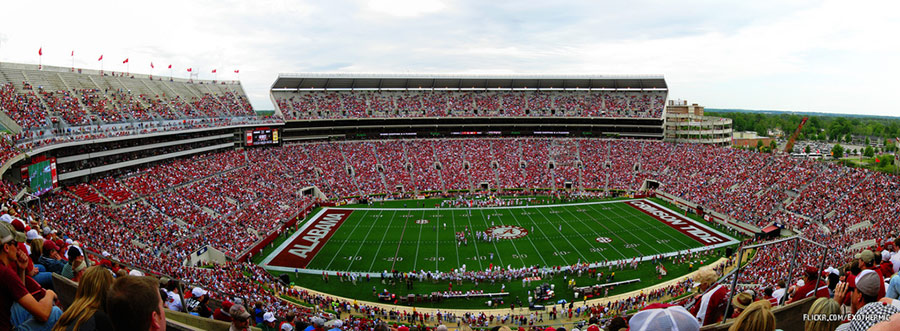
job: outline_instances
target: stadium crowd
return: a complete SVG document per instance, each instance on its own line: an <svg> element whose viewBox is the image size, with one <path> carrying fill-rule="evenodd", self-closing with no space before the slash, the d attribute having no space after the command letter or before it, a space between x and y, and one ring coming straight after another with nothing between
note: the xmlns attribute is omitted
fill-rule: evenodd
<svg viewBox="0 0 900 331"><path fill-rule="evenodd" d="M287 120L307 119L366 118L419 117L490 117L561 116L586 117L661 118L664 106L666 91L625 92L617 91L553 92L538 91L534 92L512 91L500 92L488 91L299 91L273 93L276 102Z"/></svg>
<svg viewBox="0 0 900 331"><path fill-rule="evenodd" d="M152 166L137 172L99 179L79 186L103 197L103 203L90 203L66 189L45 199L42 217L35 218L8 201L5 214L36 231L48 244L37 245L53 254L59 263L42 259L43 253L28 262L46 270L28 274L40 285L46 284L46 272L72 260L104 266L125 262L144 272L178 279L216 293L232 303L237 297L283 319L314 325L324 317L286 302L265 288L288 294L315 305L350 307L370 319L350 319L342 322L370 325L383 316L410 321L438 320L483 325L498 321L509 326L532 326L544 316L422 316L379 310L287 288L257 266L233 262L207 268L184 267L180 262L189 254L209 244L234 258L240 257L259 240L318 201L299 193L304 187L317 186L329 197L399 193L413 187L419 190L479 189L480 182L499 183L499 187L541 189L571 181L584 187L634 191L648 178L666 184L657 189L757 226L767 226L772 220L817 242L845 248L865 239L877 239L876 247L858 254L829 254L805 243L798 256L790 256L788 245L772 245L760 250L738 279L753 301L786 292L774 305L810 295L834 297L856 312L885 297L895 299L900 280L895 274L900 262L890 262L897 256L897 217L900 213L900 188L896 177L828 164L717 147L621 140L549 139L463 139L348 142L319 142L271 148L210 153ZM573 316L608 320L659 299L684 295L699 279L604 306L577 308ZM545 269L535 268L483 271L419 271L415 277L484 282L520 279ZM872 272L892 283L870 295ZM723 300L729 296L710 284L711 296L689 297L693 300ZM828 273L805 265L825 254ZM740 312L704 312L713 321L728 315L741 320ZM75 277L84 277L86 269L76 262L67 271ZM828 291L807 291L826 277ZM16 188L3 184L4 202L16 192ZM751 311L745 295L733 306ZM790 276L802 282L778 284ZM7 231L33 234L25 227ZM45 316L24 308L39 320ZM862 222L871 224L855 229Z"/></svg>

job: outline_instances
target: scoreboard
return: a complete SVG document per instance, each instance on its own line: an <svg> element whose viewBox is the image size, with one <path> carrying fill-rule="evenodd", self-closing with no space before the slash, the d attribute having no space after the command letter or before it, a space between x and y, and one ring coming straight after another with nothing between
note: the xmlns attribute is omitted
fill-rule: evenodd
<svg viewBox="0 0 900 331"><path fill-rule="evenodd" d="M280 139L278 129L269 128L265 127L266 128L258 128L246 131L245 134L245 145L248 146L267 145L278 144Z"/></svg>
<svg viewBox="0 0 900 331"><path fill-rule="evenodd" d="M35 195L40 195L49 191L57 187L58 185L57 163L55 158L37 157L33 159L31 164L22 166L21 171L23 182L27 181L31 192Z"/></svg>

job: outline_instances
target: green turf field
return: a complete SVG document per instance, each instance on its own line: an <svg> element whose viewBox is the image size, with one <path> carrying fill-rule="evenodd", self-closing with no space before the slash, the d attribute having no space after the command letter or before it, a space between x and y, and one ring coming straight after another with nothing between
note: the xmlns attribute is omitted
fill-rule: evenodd
<svg viewBox="0 0 900 331"><path fill-rule="evenodd" d="M611 201L552 205L486 208L414 208L416 201L407 201L407 208L380 208L376 205L365 208L333 208L353 210L305 266L306 270L318 270L380 273L386 270L410 271L414 270L447 271L465 266L468 270L485 269L490 265L519 267L526 266L564 266L579 263L602 263L606 261L626 260L704 247L704 245L660 221L621 201ZM497 226L496 232L506 235L516 234L520 231L528 233L514 239L501 239L488 242L477 239L471 233L484 231ZM457 244L456 233L467 230L467 245ZM265 259L262 263L271 270L292 271L295 268L281 268ZM275 249L276 254L291 247L285 242ZM419 206L433 205L430 201Z"/></svg>

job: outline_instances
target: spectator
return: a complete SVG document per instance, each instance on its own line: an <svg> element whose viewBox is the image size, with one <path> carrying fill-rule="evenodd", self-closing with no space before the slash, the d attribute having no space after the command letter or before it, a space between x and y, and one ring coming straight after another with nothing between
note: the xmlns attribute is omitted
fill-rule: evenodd
<svg viewBox="0 0 900 331"><path fill-rule="evenodd" d="M875 271L878 276L880 280L880 286L878 294L878 298L886 296L886 290L884 284L884 275L882 275L881 270L875 263L876 261L874 251L866 249L854 256L858 259L860 269L865 270L871 270Z"/></svg>
<svg viewBox="0 0 900 331"><path fill-rule="evenodd" d="M897 300L900 300L900 274L896 273L889 279L889 285L886 291L886 297Z"/></svg>
<svg viewBox="0 0 900 331"><path fill-rule="evenodd" d="M59 249L55 243L51 240L46 240L43 242L42 255L38 260L38 264L44 265L47 271L59 274L61 275L66 262L62 260L62 258L59 253Z"/></svg>
<svg viewBox="0 0 900 331"><path fill-rule="evenodd" d="M734 311L731 318L735 318L739 316L753 301L753 297L748 293L742 292L732 298L732 306Z"/></svg>
<svg viewBox="0 0 900 331"><path fill-rule="evenodd" d="M114 280L110 272L106 269L100 266L94 266L87 269L82 280L78 285L75 298L72 303L62 315L53 329L54 331L75 330L83 331L100 330L113 330L113 326L109 317L106 313L106 300L109 289Z"/></svg>
<svg viewBox="0 0 900 331"><path fill-rule="evenodd" d="M116 279L109 291L107 299L107 311L116 330L154 330L166 330L166 323L163 298L159 295L158 283L151 278L126 275Z"/></svg>
<svg viewBox="0 0 900 331"><path fill-rule="evenodd" d="M198 287L195 287L192 291L192 298L198 302L196 309L199 316L207 318L211 317L213 315L211 311L208 306L209 296L208 291Z"/></svg>
<svg viewBox="0 0 900 331"><path fill-rule="evenodd" d="M233 305L231 301L226 300L221 303L221 307L214 310L213 315L213 319L221 321L230 323L232 321L231 317L228 312Z"/></svg>
<svg viewBox="0 0 900 331"><path fill-rule="evenodd" d="M242 304L233 304L229 310L229 314L232 318L232 322L229 330L234 331L249 330L251 315Z"/></svg>
<svg viewBox="0 0 900 331"><path fill-rule="evenodd" d="M728 331L774 331L776 326L774 314L771 311L771 306L769 302L764 300L760 300L752 303L746 309L734 322Z"/></svg>
<svg viewBox="0 0 900 331"><path fill-rule="evenodd" d="M775 305L779 304L782 300L785 294L786 290L785 291L786 286L785 282L782 280L777 282L775 290L772 293L772 297L775 298L776 303Z"/></svg>
<svg viewBox="0 0 900 331"><path fill-rule="evenodd" d="M676 330L680 331L685 330L700 330L700 323L684 308L680 306L672 306L665 308L644 310L639 312L632 316L628 323L629 330L641 331L650 330Z"/></svg>
<svg viewBox="0 0 900 331"><path fill-rule="evenodd" d="M893 273L896 274L900 271L900 235L894 239L892 247L893 251L890 260L893 269Z"/></svg>
<svg viewBox="0 0 900 331"><path fill-rule="evenodd" d="M607 326L607 330L614 331L628 330L628 324L626 319L620 316L617 316L611 320Z"/></svg>
<svg viewBox="0 0 900 331"><path fill-rule="evenodd" d="M167 308L173 311L182 312L183 310L183 306L182 299L180 294L179 285L177 281L170 281L168 285L165 289L166 297L166 304Z"/></svg>
<svg viewBox="0 0 900 331"><path fill-rule="evenodd" d="M343 322L339 319L336 319L331 322L332 326L332 328L327 331L341 331L341 327L343 326Z"/></svg>
<svg viewBox="0 0 900 331"><path fill-rule="evenodd" d="M263 323L259 324L260 329L263 331L274 331L281 330L277 326L277 320L272 312L267 312L263 314Z"/></svg>
<svg viewBox="0 0 900 331"><path fill-rule="evenodd" d="M865 318L856 318L846 323L840 325L836 330L865 330L877 323L882 321L887 320L887 316L900 312L895 306L881 303L878 296L880 277L874 270L863 270L860 274L855 277L850 279L849 282L840 284L836 290L834 300L841 303L849 290L851 309L854 314L858 316L868 316Z"/></svg>
<svg viewBox="0 0 900 331"><path fill-rule="evenodd" d="M29 277L25 277L23 264L27 266L27 254L18 248L19 244L25 242L25 234L17 231L8 223L0 222L0 243L2 247L0 254L0 284L2 284L2 305L0 305L0 329L7 330L22 328L37 330L49 330L63 312L53 304L56 299L56 294L51 290L44 291Z"/></svg>
<svg viewBox="0 0 900 331"><path fill-rule="evenodd" d="M808 315L811 316L819 316L821 317L816 319L810 318L805 322L804 331L832 331L841 324L840 319L834 318L841 314L841 307L837 302L829 298L819 298L811 305Z"/></svg>
<svg viewBox="0 0 900 331"><path fill-rule="evenodd" d="M828 286L825 282L819 279L818 269L809 265L804 272L803 278L804 284L796 289L792 297L787 303L795 302L805 298L814 296L817 297L829 297Z"/></svg>
<svg viewBox="0 0 900 331"><path fill-rule="evenodd" d="M721 284L717 285L713 288L710 287L717 281L717 273L711 268L706 267L699 269L694 279L699 289L699 293L695 297L695 302L692 308L691 312L702 325L708 325L716 323L720 321L724 315L727 303L727 296L728 288Z"/></svg>
<svg viewBox="0 0 900 331"><path fill-rule="evenodd" d="M255 324L260 326L263 322L264 317L263 302L259 301L257 301L254 306L253 315L255 320Z"/></svg>
<svg viewBox="0 0 900 331"><path fill-rule="evenodd" d="M63 267L62 276L63 276L75 282L79 282L82 275L87 266L87 264L80 248L76 246L69 246L67 253L68 264Z"/></svg>

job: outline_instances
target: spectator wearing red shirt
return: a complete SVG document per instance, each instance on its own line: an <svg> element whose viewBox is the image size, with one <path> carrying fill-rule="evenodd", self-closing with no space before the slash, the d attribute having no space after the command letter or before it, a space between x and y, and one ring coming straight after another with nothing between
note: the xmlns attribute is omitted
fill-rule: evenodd
<svg viewBox="0 0 900 331"><path fill-rule="evenodd" d="M804 285L796 289L791 299L786 303L788 304L809 297L829 297L830 295L827 283L819 279L818 269L814 267L808 266L805 270L803 278Z"/></svg>
<svg viewBox="0 0 900 331"><path fill-rule="evenodd" d="M0 295L2 302L0 306L0 329L7 330L22 328L38 329L50 329L62 314L61 310L53 304L56 298L55 292L42 290L30 277L25 277L24 273L28 263L27 253L18 249L19 244L25 242L25 235L17 231L8 223L2 223L0 227L0 241L2 248L0 255ZM38 299L32 294L39 295Z"/></svg>
<svg viewBox="0 0 900 331"><path fill-rule="evenodd" d="M695 277L695 281L699 283L700 292L705 294L696 296L696 301L691 310L691 314L695 316L701 325L708 325L716 323L720 321L724 315L727 303L727 296L728 290L725 286L720 284L711 289L710 288L715 282L717 278L716 272L710 268L706 267L700 269Z"/></svg>

